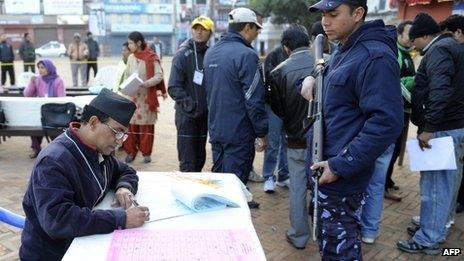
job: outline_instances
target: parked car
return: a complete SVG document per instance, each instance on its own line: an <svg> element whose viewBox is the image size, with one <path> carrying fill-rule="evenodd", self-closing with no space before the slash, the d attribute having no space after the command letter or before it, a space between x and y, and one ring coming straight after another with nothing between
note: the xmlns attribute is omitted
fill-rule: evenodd
<svg viewBox="0 0 464 261"><path fill-rule="evenodd" d="M66 56L66 48L64 44L60 43L57 41L51 41L35 49L36 55L38 57L61 57Z"/></svg>

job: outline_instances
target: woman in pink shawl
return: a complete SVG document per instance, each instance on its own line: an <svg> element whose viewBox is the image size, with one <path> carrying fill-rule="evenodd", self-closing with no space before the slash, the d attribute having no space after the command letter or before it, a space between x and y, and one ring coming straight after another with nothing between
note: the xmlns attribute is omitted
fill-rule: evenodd
<svg viewBox="0 0 464 261"><path fill-rule="evenodd" d="M37 63L38 70L39 72L39 76L33 76L30 82L26 88L23 93L25 97L60 97L65 96L65 90L64 83L61 77L58 76L56 72L56 68L52 61L47 59L43 59ZM31 145L32 151L29 157L32 158L36 158L41 149L42 136L31 136L32 143Z"/></svg>

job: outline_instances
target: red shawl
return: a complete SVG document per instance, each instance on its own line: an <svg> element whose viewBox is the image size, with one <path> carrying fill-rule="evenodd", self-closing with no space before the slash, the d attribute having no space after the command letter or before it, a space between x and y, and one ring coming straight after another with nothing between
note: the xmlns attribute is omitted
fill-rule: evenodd
<svg viewBox="0 0 464 261"><path fill-rule="evenodd" d="M146 66L146 74L147 80L152 78L154 75L154 62L157 61L161 65L159 58L150 48L147 47L143 50L137 51L133 54L136 58L144 61ZM160 83L155 86L148 87L148 93L146 102L149 106L150 111L157 111L159 104L156 91L159 90L164 94L166 91L164 80L163 79Z"/></svg>

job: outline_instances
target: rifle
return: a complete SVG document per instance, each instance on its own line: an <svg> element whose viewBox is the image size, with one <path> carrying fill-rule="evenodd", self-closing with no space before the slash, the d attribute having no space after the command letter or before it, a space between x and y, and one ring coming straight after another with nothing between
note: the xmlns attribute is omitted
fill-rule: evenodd
<svg viewBox="0 0 464 261"><path fill-rule="evenodd" d="M324 43L324 35L318 34L315 40L314 47L315 62L314 75L316 75L315 97L316 98L309 102L308 113L308 117L313 126L313 136L311 149L312 153L312 159L313 163L319 162L323 160L323 141L324 137L323 132L323 115L322 111L323 93L323 71L325 67L325 62L323 57ZM323 172L322 168L313 171L314 180L313 197L313 219L312 236L314 241L317 241L318 208L318 182Z"/></svg>

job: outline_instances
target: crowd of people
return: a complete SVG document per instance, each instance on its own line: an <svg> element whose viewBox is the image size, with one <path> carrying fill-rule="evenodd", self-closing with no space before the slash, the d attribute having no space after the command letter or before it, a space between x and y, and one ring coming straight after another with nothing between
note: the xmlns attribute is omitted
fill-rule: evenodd
<svg viewBox="0 0 464 261"><path fill-rule="evenodd" d="M427 13L419 13L413 21L403 21L396 26L387 25L381 20L365 21L368 8L365 0L343 0L335 2L322 0L309 8L310 12L322 13L322 22L315 23L309 32L300 24L291 24L282 34L280 47L270 53L262 65L252 44L262 29L262 14L247 8L236 8L229 13L229 27L216 44L209 47L208 42L214 31L214 22L206 16L198 17L191 22L192 37L183 43L173 58L169 83L165 86L160 57L153 51L161 46L149 46L140 32L131 32L122 47L123 58L118 67L113 92L105 89L84 109L81 123L71 123L70 128L40 152L40 138L32 137L32 146L37 158L23 203L26 216L26 224L22 234L21 259L60 259L75 237L141 226L149 217L148 207L132 206L132 197L137 191L138 180L134 169L129 166L140 150L144 163L151 162L155 125L159 110L158 96L166 99L168 94L174 99L179 170L183 172L201 172L205 164L207 135L212 146L213 172L233 173L246 185L253 170L254 153L264 151L263 188L266 193L274 193L275 185L288 186L290 194L289 216L290 226L286 233L287 241L297 249L305 249L310 237L307 197L317 181L319 188L317 206L317 237L321 258L325 260L362 260L362 243L373 244L379 235L383 198L402 200L395 192L399 188L392 180L394 165L404 145L410 121L418 127L417 139L421 150L430 149L430 139L451 135L453 140L457 166L457 170L420 171L421 215L412 218L413 226L406 228L412 238L397 242L398 249L411 253L438 254L457 213L464 205L462 179L464 148L464 15L452 15L439 24ZM53 97L64 95L63 84L50 60L40 60L38 64L40 76L32 79L25 92L29 96ZM323 161L313 163L312 152L313 137L322 134L304 126L308 111L308 101L313 101L318 77L323 79L322 89L323 147ZM110 189L116 189L115 200L124 210L91 210ZM121 93L121 83L136 72L143 82L135 95L127 97ZM324 70L315 70L314 39L317 34L323 34L325 39L321 47L324 52ZM75 35L75 46L70 49L70 57L79 61L90 57L81 56L88 47L80 43L80 35ZM423 56L416 72L411 54L414 48ZM114 156L114 150L121 146L127 154L123 163ZM259 202L249 201L250 208L259 208ZM321 177L313 176L320 171Z"/></svg>

